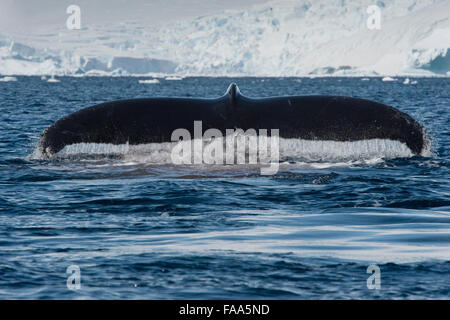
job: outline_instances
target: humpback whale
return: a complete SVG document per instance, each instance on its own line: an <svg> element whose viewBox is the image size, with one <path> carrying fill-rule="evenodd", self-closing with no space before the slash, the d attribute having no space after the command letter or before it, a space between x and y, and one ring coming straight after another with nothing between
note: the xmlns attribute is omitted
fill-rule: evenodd
<svg viewBox="0 0 450 320"><path fill-rule="evenodd" d="M218 98L202 98L158 97L112 101L84 108L56 121L42 133L37 147L45 157L50 157L62 150L66 146L79 143L135 144L170 142L173 130L184 128L192 133L194 129L194 121L202 121L204 131L212 128L219 129L225 136L225 130L235 128L246 129L278 129L281 138L295 138L308 140L353 141L372 139L387 139L399 141L407 145L413 154L419 155L425 149L427 142L426 133L422 125L407 114L391 106L364 99L340 96L285 96L262 98L253 98L242 95L236 84L232 83L224 95Z"/></svg>

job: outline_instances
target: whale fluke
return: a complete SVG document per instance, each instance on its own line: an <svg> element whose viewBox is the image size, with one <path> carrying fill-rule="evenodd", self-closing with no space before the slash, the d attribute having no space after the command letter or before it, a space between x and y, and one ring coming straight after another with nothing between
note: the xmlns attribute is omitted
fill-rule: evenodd
<svg viewBox="0 0 450 320"><path fill-rule="evenodd" d="M236 84L232 83L225 94L218 98L165 98L161 97L112 101L85 108L58 120L42 133L38 146L44 157L50 157L62 150L66 146L79 143L136 144L170 142L173 131L179 128L185 128L193 134L194 121L202 121L204 131L211 128L219 129L225 136L225 129L240 128L244 130L251 129L278 129L281 138L295 138L308 140L353 141L372 139L387 139L399 141L406 144L413 154L420 155L424 150L427 143L424 127L407 114L391 106L363 99L337 96L286 96L263 98L250 98L242 94Z"/></svg>

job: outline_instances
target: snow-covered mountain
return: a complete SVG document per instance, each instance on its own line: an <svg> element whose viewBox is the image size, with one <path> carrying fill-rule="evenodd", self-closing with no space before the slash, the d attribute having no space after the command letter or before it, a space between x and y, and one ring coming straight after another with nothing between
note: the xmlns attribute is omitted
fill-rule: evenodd
<svg viewBox="0 0 450 320"><path fill-rule="evenodd" d="M146 27L143 21L125 22L107 26L93 25L83 26L83 30L52 29L44 35L0 35L0 74L79 74L84 75L107 74L119 75L134 74L176 73L182 75L294 76L315 75L437 75L450 76L450 0L309 0L274 0L264 4L203 17L188 21L181 21L160 27ZM368 6L376 4L381 10L381 30L369 30L366 23L369 17Z"/></svg>

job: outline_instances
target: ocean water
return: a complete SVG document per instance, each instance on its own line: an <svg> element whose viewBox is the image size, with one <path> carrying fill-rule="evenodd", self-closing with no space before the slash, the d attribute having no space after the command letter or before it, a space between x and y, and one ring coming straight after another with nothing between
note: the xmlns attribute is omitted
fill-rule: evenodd
<svg viewBox="0 0 450 320"><path fill-rule="evenodd" d="M393 82L382 82L379 77L363 81L359 78L188 78L178 81L161 80L156 84L139 84L136 77L60 78L60 82L48 83L39 77L18 77L16 81L3 81L0 87L0 299L386 299L450 299L450 78L417 78L417 84L404 85L402 77ZM59 118L83 107L110 100L153 96L214 97L222 95L231 81L237 82L244 95L253 96L319 94L342 95L366 98L395 106L414 117L423 124L432 140L432 147L421 156L413 156L402 145L376 141L347 144L299 141L282 143L282 161L279 172L273 176L261 176L255 166L176 166L168 163L165 146L149 145L137 148L126 146L77 146L52 159L42 159L35 151L41 132ZM379 276L381 286L375 289L367 283L370 276ZM379 273L371 275L369 265L379 267ZM81 272L73 274L66 272L71 265ZM78 275L81 287L77 290L72 289Z"/></svg>

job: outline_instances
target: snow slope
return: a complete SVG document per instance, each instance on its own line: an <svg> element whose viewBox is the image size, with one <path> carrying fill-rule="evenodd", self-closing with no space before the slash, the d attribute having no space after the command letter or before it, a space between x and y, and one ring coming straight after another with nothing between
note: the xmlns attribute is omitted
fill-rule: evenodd
<svg viewBox="0 0 450 320"><path fill-rule="evenodd" d="M0 74L6 75L25 74L74 74L99 75L156 74L204 75L213 76L229 75L256 76L354 75L433 75L450 76L450 0L356 0L352 1L340 0L275 0L263 4L170 24L163 27L146 27L144 21L122 22L116 25L102 26L90 25L81 30L52 30L43 35L0 35ZM372 4L378 5L381 10L381 30L368 30L366 23L369 16L365 9Z"/></svg>

